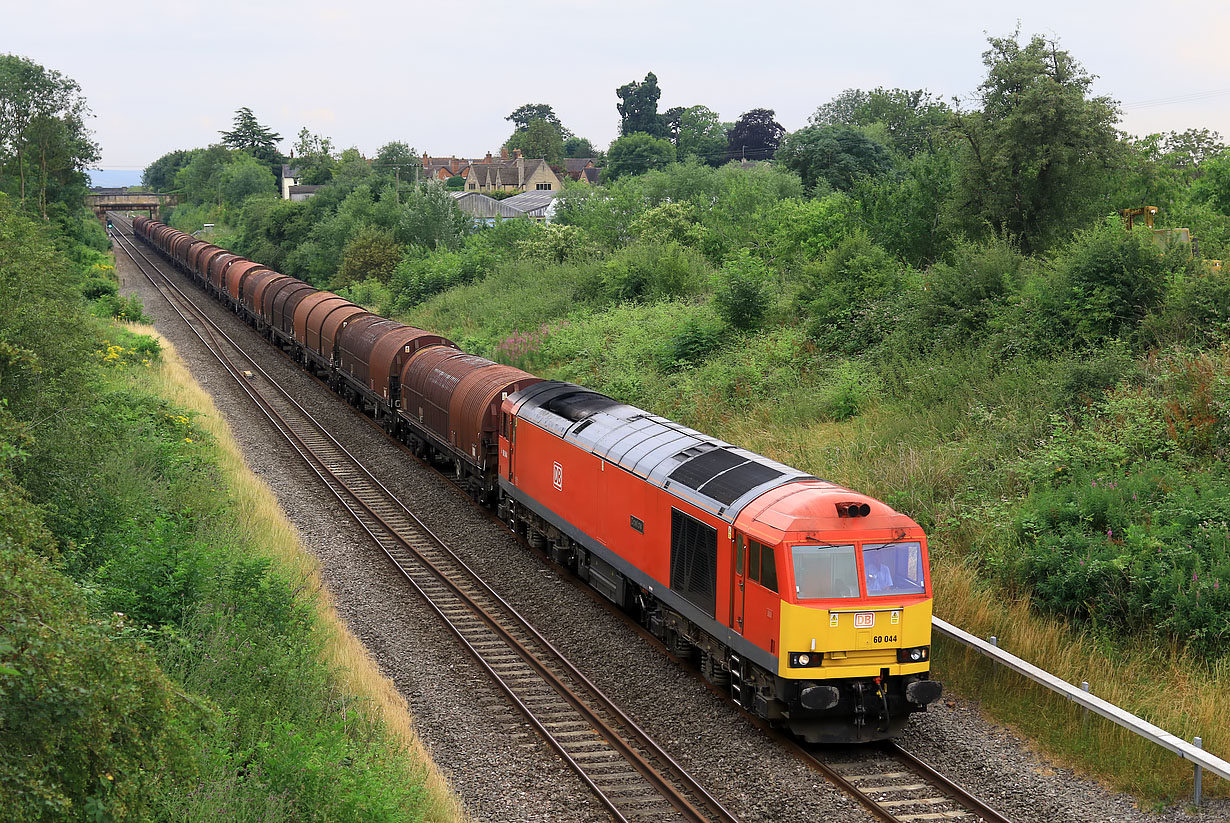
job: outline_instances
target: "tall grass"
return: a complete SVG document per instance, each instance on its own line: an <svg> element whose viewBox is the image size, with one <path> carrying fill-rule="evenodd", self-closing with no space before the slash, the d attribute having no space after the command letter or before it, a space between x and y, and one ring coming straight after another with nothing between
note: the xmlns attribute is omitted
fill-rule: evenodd
<svg viewBox="0 0 1230 823"><path fill-rule="evenodd" d="M172 346L149 327L135 327L140 333L158 337L163 347L163 357L150 376L152 387L176 406L195 413L200 427L207 431L215 444L221 476L232 496L236 538L244 545L262 547L274 560L285 578L297 582L298 596L309 600L318 626L323 629L322 658L327 667L337 702L363 705L382 729L371 738L374 745L387 747L389 756L401 762L413 781L422 783L420 819L451 823L467 819L461 806L415 733L406 702L389 679L383 676L365 648L346 628L323 585L315 558L303 546L268 485L252 473L229 429L208 394L197 384Z"/></svg>

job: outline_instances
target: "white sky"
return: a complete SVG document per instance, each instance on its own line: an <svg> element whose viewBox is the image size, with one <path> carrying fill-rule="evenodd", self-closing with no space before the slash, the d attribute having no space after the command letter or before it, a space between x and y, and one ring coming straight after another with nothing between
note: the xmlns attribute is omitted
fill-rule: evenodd
<svg viewBox="0 0 1230 823"><path fill-rule="evenodd" d="M512 128L503 118L523 102L549 102L569 129L603 147L617 135L616 87L655 71L662 93L659 108L705 104L730 121L752 107L772 108L789 131L801 127L814 109L848 87L926 88L946 98L969 95L982 80L986 35L1007 36L1019 23L1022 33L1054 36L1097 78L1095 90L1123 101L1125 130L1134 134L1202 127L1230 136L1230 81L1224 47L1230 40L1230 4L1213 0L1168 2L1047 0L1025 2L874 2L848 3L606 0L468 0L464 3L222 0L128 0L121 4L43 0L7 8L0 30L0 51L25 56L78 80L95 114L91 124L102 150L102 169L140 169L169 150L207 145L230 125L234 110L245 105L283 137L288 152L301 126L332 137L337 148L355 146L368 155L395 138L434 155L476 156L499 147Z"/></svg>

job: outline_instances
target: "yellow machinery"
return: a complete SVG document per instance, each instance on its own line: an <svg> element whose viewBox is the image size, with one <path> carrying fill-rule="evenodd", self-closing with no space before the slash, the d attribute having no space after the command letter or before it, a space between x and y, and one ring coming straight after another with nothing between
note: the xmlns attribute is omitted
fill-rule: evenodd
<svg viewBox="0 0 1230 823"><path fill-rule="evenodd" d="M1152 230L1154 243L1161 249L1168 249L1177 244L1187 248L1189 256L1199 256L1199 244L1191 235L1190 229L1186 228L1160 229L1154 228L1155 217L1159 210L1157 206L1143 206L1134 208L1124 209L1120 211L1128 230L1132 230L1135 225L1142 224ZM1205 260L1212 270L1221 271L1223 266L1222 260Z"/></svg>

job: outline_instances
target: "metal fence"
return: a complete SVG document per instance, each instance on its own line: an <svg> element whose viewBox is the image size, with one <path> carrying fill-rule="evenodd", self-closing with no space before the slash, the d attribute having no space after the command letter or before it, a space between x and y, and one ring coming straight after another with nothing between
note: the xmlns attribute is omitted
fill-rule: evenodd
<svg viewBox="0 0 1230 823"><path fill-rule="evenodd" d="M982 654L1078 704L1087 710L1096 713L1193 763L1195 771L1194 802L1200 805L1202 790L1202 770L1206 770L1226 780L1230 780L1230 763L1203 750L1201 737L1190 743L1090 693L1087 682L1077 687L1022 659L999 648L997 644L977 637L939 618L933 617L933 626L940 633L978 651Z"/></svg>

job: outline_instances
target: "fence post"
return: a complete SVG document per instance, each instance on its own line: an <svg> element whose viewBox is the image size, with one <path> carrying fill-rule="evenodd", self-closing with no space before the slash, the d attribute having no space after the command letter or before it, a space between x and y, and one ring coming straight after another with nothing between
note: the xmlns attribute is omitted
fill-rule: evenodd
<svg viewBox="0 0 1230 823"><path fill-rule="evenodd" d="M990 636L989 639L990 644L998 648L999 644L998 643L998 638L995 636Z"/></svg>
<svg viewBox="0 0 1230 823"><path fill-rule="evenodd" d="M1193 803L1196 807L1202 805L1202 767L1198 762L1194 767L1194 780ZM1203 742L1201 737L1198 736L1193 738L1193 745L1198 748L1203 749Z"/></svg>
<svg viewBox="0 0 1230 823"><path fill-rule="evenodd" d="M1082 707L1082 723L1087 726L1089 718L1089 709L1086 707ZM1089 693L1090 691L1090 685L1088 681L1081 681L1080 687L1084 692Z"/></svg>

